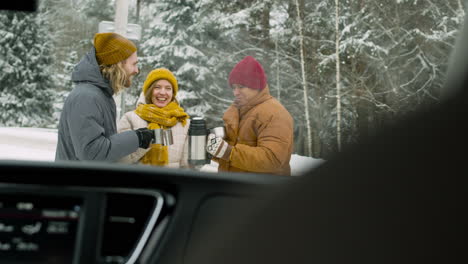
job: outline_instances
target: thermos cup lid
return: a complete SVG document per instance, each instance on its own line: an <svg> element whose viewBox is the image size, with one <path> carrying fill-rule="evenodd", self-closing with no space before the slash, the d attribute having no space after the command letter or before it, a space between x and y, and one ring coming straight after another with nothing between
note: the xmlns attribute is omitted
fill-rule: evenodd
<svg viewBox="0 0 468 264"><path fill-rule="evenodd" d="M205 120L201 117L194 117L192 118L191 118L189 130L189 136L206 135L207 133L206 124Z"/></svg>

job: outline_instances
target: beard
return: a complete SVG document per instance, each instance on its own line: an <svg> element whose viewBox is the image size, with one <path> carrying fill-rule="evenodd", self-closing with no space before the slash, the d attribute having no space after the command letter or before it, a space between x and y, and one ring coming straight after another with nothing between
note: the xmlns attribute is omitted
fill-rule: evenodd
<svg viewBox="0 0 468 264"><path fill-rule="evenodd" d="M127 88L131 86L132 82L134 76L132 75L130 75L126 74L124 81L124 87L128 87Z"/></svg>

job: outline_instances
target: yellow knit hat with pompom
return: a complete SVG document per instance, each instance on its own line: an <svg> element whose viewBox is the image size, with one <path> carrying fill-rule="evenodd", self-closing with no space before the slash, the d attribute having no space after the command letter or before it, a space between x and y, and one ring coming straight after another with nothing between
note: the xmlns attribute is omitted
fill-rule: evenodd
<svg viewBox="0 0 468 264"><path fill-rule="evenodd" d="M147 95L146 94L146 93L149 87L156 81L162 79L164 79L170 82L173 88L173 97L175 98L176 95L178 90L178 83L176 78L173 73L169 70L165 68L157 68L149 73L143 85L143 94Z"/></svg>

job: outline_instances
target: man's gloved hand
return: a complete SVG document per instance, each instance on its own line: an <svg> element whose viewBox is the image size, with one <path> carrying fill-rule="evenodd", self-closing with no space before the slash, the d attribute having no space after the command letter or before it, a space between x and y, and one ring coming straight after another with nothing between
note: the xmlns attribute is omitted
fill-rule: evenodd
<svg viewBox="0 0 468 264"><path fill-rule="evenodd" d="M220 158L225 160L229 160L230 154L232 150L232 146L231 146L225 141L220 137L216 137L215 134L210 133L212 134L209 134L206 147L206 151L212 155L213 157Z"/></svg>
<svg viewBox="0 0 468 264"><path fill-rule="evenodd" d="M154 131L147 128L141 128L136 130L135 131L139 140L139 147L147 149L150 145L154 138Z"/></svg>

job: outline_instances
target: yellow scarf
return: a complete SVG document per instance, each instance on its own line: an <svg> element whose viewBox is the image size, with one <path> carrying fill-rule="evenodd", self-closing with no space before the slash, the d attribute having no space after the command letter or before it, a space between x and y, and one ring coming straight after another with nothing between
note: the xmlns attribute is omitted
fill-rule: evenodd
<svg viewBox="0 0 468 264"><path fill-rule="evenodd" d="M148 129L157 129L173 127L177 122L181 122L183 126L185 126L189 117L182 107L180 107L178 103L173 101L164 107L160 108L153 104L140 104L135 111L136 114L149 123ZM149 151L141 158L141 163L160 166L168 165L168 147L160 144L152 144Z"/></svg>

